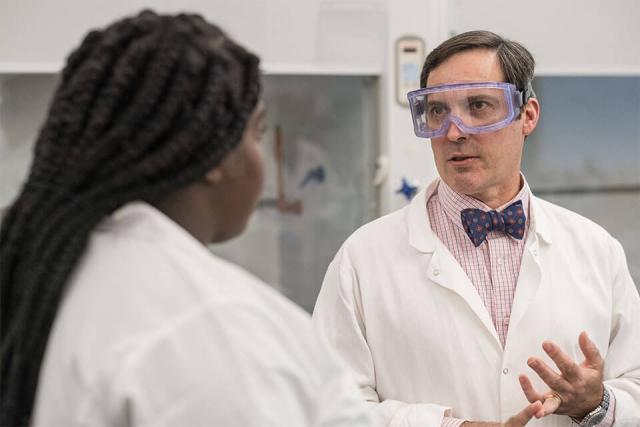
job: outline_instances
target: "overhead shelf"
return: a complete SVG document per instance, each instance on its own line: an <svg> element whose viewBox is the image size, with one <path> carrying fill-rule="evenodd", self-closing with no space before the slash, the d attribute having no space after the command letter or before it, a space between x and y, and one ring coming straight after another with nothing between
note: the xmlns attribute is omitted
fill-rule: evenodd
<svg viewBox="0 0 640 427"><path fill-rule="evenodd" d="M0 75L5 74L57 74L62 68L62 63L54 62L25 62L21 63L15 62L0 62Z"/></svg>
<svg viewBox="0 0 640 427"><path fill-rule="evenodd" d="M314 75L357 76L379 76L383 74L382 66L322 63L318 64L310 63L287 63L265 62L260 65L265 75ZM536 76L640 76L640 65L616 65L612 66L597 64L599 65L542 65L536 68ZM58 62L0 62L0 75L27 74L57 74L62 68L63 64Z"/></svg>
<svg viewBox="0 0 640 427"><path fill-rule="evenodd" d="M535 76L610 76L614 77L619 76L640 76L640 65L614 65L612 66L599 64L597 65L543 65L536 67Z"/></svg>
<svg viewBox="0 0 640 427"><path fill-rule="evenodd" d="M261 68L266 75L312 75L335 76L378 76L383 74L382 64L380 66L333 64L293 63L270 63L266 62L261 64ZM55 74L61 71L63 64L58 62L26 62L22 63L12 62L0 62L0 75L48 74Z"/></svg>

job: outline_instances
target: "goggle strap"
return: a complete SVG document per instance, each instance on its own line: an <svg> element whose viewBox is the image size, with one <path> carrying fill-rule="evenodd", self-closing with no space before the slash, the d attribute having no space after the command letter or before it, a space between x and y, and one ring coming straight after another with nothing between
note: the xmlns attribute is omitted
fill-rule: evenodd
<svg viewBox="0 0 640 427"><path fill-rule="evenodd" d="M522 105L525 105L529 99L534 98L536 98L536 95L532 87L532 85L531 81L528 81L526 86L524 90L520 92L522 97Z"/></svg>

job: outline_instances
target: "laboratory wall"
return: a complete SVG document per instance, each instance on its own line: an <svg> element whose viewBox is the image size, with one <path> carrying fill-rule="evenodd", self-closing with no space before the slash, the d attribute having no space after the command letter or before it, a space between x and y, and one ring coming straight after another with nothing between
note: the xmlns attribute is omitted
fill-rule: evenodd
<svg viewBox="0 0 640 427"><path fill-rule="evenodd" d="M640 286L640 227L636 226L640 203L640 48L640 2L636 0L533 1L511 0L233 0L135 0L106 2L95 0L7 0L0 2L0 208L8 205L19 189L31 159L31 150L67 53L89 29L146 7L169 12L191 9L222 25L232 36L261 55L269 128L262 142L267 178L263 195L245 234L236 240L211 247L213 252L240 264L311 311L326 268L343 240L363 223L406 205L409 200L399 190L403 179L421 189L437 176L429 141L414 137L409 110L397 101L397 40L408 35L424 41L425 54L449 36L472 29L488 29L520 41L532 51L538 64L534 86L542 107L540 126L525 144L523 171L535 194L596 221L622 242L636 286Z"/></svg>

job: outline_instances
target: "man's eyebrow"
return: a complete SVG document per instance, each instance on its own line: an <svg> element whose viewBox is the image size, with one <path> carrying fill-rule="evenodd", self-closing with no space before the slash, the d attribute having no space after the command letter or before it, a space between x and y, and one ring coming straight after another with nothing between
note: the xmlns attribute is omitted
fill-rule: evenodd
<svg viewBox="0 0 640 427"><path fill-rule="evenodd" d="M488 94L479 94L477 95L469 95L467 98L467 100L482 100L487 99L494 100L494 101L498 99L496 96Z"/></svg>

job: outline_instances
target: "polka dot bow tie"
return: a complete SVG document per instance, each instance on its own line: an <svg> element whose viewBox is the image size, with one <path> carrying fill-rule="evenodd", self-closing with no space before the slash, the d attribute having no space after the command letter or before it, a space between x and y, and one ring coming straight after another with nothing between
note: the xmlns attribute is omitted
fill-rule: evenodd
<svg viewBox="0 0 640 427"><path fill-rule="evenodd" d="M461 220L465 231L477 248L486 238L488 231L503 231L519 241L523 238L526 218L521 200L518 200L500 212L494 210L487 212L480 209L465 209L461 211Z"/></svg>

